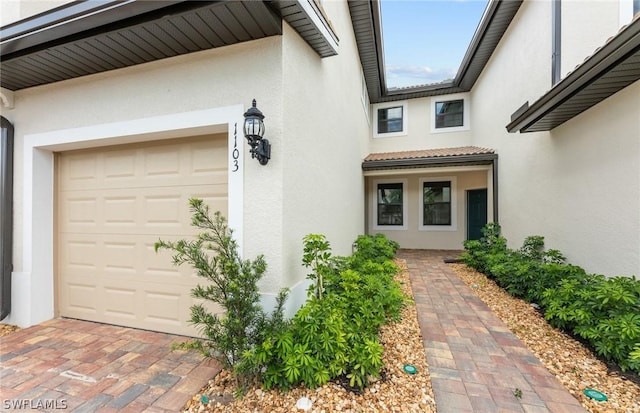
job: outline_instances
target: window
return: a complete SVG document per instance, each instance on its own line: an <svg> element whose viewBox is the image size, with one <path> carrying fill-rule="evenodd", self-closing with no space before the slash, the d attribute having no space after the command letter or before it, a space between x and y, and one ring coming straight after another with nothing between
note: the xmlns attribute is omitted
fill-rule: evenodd
<svg viewBox="0 0 640 413"><path fill-rule="evenodd" d="M419 178L418 197L419 204L418 215L419 222L418 229L422 231L457 231L457 178L454 176L435 176L437 177L423 178Z"/></svg>
<svg viewBox="0 0 640 413"><path fill-rule="evenodd" d="M435 126L437 129L453 127L460 127L464 126L464 101L460 98L459 100L436 102L436 111Z"/></svg>
<svg viewBox="0 0 640 413"><path fill-rule="evenodd" d="M439 181L437 182L423 182L423 225L427 226L436 225L451 225L451 181Z"/></svg>
<svg viewBox="0 0 640 413"><path fill-rule="evenodd" d="M431 98L431 106L430 110L431 118L431 126L430 124L431 133L443 133L465 131L470 129L470 115L469 104L470 98L468 93L460 93L443 96L436 96Z"/></svg>
<svg viewBox="0 0 640 413"><path fill-rule="evenodd" d="M391 103L377 104L373 106L374 126L374 137L378 138L387 137L406 136L408 133L408 127L407 118L408 114L406 102L402 103L395 102Z"/></svg>
<svg viewBox="0 0 640 413"><path fill-rule="evenodd" d="M404 218L403 215L403 187L402 183L390 183L386 184L377 184L377 225L389 225L402 226Z"/></svg>
<svg viewBox="0 0 640 413"><path fill-rule="evenodd" d="M378 133L403 132L403 109L402 105L397 107L378 109Z"/></svg>
<svg viewBox="0 0 640 413"><path fill-rule="evenodd" d="M371 223L373 229L380 230L406 230L408 227L408 206L407 179L391 179L373 180L373 187L374 190L371 197L373 207Z"/></svg>

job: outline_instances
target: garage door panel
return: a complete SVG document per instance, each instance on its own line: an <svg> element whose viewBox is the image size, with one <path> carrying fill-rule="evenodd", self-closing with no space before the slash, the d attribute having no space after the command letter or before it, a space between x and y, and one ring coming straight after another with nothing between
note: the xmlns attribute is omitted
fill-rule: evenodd
<svg viewBox="0 0 640 413"><path fill-rule="evenodd" d="M66 153L61 161L60 176L60 190L116 189L122 188L184 185L187 178L190 185L213 184L227 184L227 155L226 140L219 136L214 142L209 138L198 140L180 139L157 144L156 147L137 145L129 145L122 149L112 147L95 150L83 150Z"/></svg>
<svg viewBox="0 0 640 413"><path fill-rule="evenodd" d="M221 211L223 215L227 215L227 184L224 185L194 185L148 188L89 190L83 191L81 197L76 191L60 192L60 205L59 220L60 232L81 233L111 233L134 234L179 235L194 235L194 230L190 225L190 212L188 206L189 198L202 198L210 207L212 211Z"/></svg>
<svg viewBox="0 0 640 413"><path fill-rule="evenodd" d="M226 136L210 137L141 144L61 153L58 165L58 255L57 276L59 280L58 305L61 315L65 316L187 335L199 335L189 323L191 305L196 301L190 294L195 285L206 282L187 265L177 267L172 264L172 252L165 250L155 251L154 245L157 240L174 241L195 236L199 230L192 228L188 200L194 197L203 199L213 211L221 211L226 217L228 200ZM221 312L216 305L205 304L214 311Z"/></svg>

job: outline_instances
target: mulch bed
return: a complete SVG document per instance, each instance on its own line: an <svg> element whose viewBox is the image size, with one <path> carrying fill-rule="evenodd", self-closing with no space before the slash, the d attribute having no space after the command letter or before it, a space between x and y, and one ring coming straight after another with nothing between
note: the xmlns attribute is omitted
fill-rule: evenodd
<svg viewBox="0 0 640 413"><path fill-rule="evenodd" d="M16 331L20 329L17 326L5 324L0 324L0 337L8 335Z"/></svg>
<svg viewBox="0 0 640 413"><path fill-rule="evenodd" d="M383 360L384 364L380 378L372 380L372 384L362 391L349 391L343 380L338 379L316 389L296 388L283 392L276 390L264 390L257 386L248 390L244 397L237 400L233 398L234 384L229 372L223 371L214 378L197 394L191 400L184 411L189 412L277 412L303 411L295 409L296 403L302 396L311 399L312 406L309 412L420 412L428 413L435 412L436 408L418 322L415 305L411 302L402 310L402 321L382 327L380 338L384 348ZM402 283L404 292L407 296L412 297L411 285L404 261L397 261L403 271L395 278ZM403 366L408 363L415 365L418 371L415 375L404 373ZM203 394L209 403L203 403Z"/></svg>
<svg viewBox="0 0 640 413"><path fill-rule="evenodd" d="M509 295L492 280L462 264L451 264L451 267L472 290L510 328L541 361L544 365L581 403L588 411L596 413L607 413L620 412L633 413L640 412L640 381L637 375L623 373L599 359L589 347L565 333L550 326L541 314L527 302ZM608 397L608 401L597 402L584 395L583 391L588 388L600 391Z"/></svg>

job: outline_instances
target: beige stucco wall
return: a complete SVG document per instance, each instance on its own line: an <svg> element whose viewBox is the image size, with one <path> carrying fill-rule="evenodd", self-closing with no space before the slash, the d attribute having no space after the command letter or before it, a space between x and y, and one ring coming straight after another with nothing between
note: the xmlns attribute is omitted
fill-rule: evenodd
<svg viewBox="0 0 640 413"><path fill-rule="evenodd" d="M604 44L609 37L615 34L620 26L620 0L592 1L568 1L564 0L561 4L562 23L561 34L561 72L563 77L584 61L585 57L589 56L594 53L596 49Z"/></svg>
<svg viewBox="0 0 640 413"><path fill-rule="evenodd" d="M283 162L283 225L282 242L284 277L290 284L303 280L309 270L300 267L303 249L302 237L310 233L324 234L331 243L335 255L351 254L351 244L359 234L364 233L364 182L360 165L367 151L366 145L369 134L369 125L361 100L361 70L347 3L340 0L322 3L327 15L340 41L338 55L322 59L286 24L284 25L282 70L283 88L284 132L287 142L274 153Z"/></svg>
<svg viewBox="0 0 640 413"><path fill-rule="evenodd" d="M309 233L324 233L331 242L335 254L345 255L351 252L351 243L364 229L364 184L360 164L367 152L369 125L361 100L361 72L347 2L326 2L324 8L340 40L339 56L322 59L283 21L283 35L173 58L14 92L14 109L3 108L1 113L15 125L14 276L31 277L23 262L25 247L23 238L24 200L23 148L26 136L64 130L74 130L108 124L237 105L248 107L254 97L265 116L266 137L272 144L272 156L268 165L262 166L250 157L242 132L242 115L238 117L239 144L245 147L241 169L244 173L243 190L242 246L244 256L250 258L263 253L269 268L259 287L267 297L282 287L297 287L292 309L304 299L304 279L307 272L301 265L303 236Z"/></svg>
<svg viewBox="0 0 640 413"><path fill-rule="evenodd" d="M635 83L550 132L508 134L505 130L511 114L526 101L534 102L551 87L551 9L548 2L525 1L472 91L473 145L492 147L499 155L499 194L500 222L512 246L517 247L527 235L544 235L548 248L557 248L566 254L570 262L583 266L588 271L612 275L640 273L640 164L640 83ZM601 4L591 7L592 2L583 2L584 8L592 11L582 25L587 31L591 21L599 20ZM608 0L607 5L617 11L617 2ZM565 12L563 18L572 20Z"/></svg>
<svg viewBox="0 0 640 413"><path fill-rule="evenodd" d="M473 127L473 122L468 130L452 132L446 131L432 132L432 108L436 101L451 99L451 95L440 96L414 99L373 105L371 112L372 132L369 140L370 152L377 153L418 150L428 148L443 148L465 146L470 144ZM374 112L379 108L402 105L407 104L407 130L401 134L387 137L383 136L376 137L374 132L377 126L373 124L374 120ZM469 99L470 95L467 93L454 95L458 98ZM473 109L469 108L471 114Z"/></svg>
<svg viewBox="0 0 640 413"><path fill-rule="evenodd" d="M425 169L421 172L411 171L392 175L372 176L367 177L367 197L368 201L367 220L367 232L372 234L381 233L398 242L402 248L439 249L461 250L467 235L466 202L466 190L488 188L488 200L490 200L492 196L488 170L478 170L466 172L458 171L463 168L440 168L439 172L431 172ZM436 179L440 178L445 179L452 177L455 179L456 189L456 215L455 230L426 230L420 229L421 217L420 203L421 189L420 178ZM376 228L376 215L375 210L377 181L406 181L407 203L406 229L382 230ZM493 211L489 201L488 209L488 221Z"/></svg>
<svg viewBox="0 0 640 413"><path fill-rule="evenodd" d="M282 146L282 113L281 38L277 36L251 42L191 54L15 92L15 108L1 111L15 126L14 253L14 272L22 271L22 177L23 139L25 135L65 129L84 127L128 120L235 105L249 106L252 98L258 99L259 106L266 114L268 136L276 149ZM280 237L282 229L282 159L276 155L268 167L260 167L245 150L244 167L245 178L244 197L244 253L250 257L262 253L267 257L269 271L264 280L264 286L278 286L281 281L282 266ZM243 118L237 119L240 129L240 143L244 145L241 129ZM260 61L260 70L250 63ZM251 209L250 205L261 205Z"/></svg>

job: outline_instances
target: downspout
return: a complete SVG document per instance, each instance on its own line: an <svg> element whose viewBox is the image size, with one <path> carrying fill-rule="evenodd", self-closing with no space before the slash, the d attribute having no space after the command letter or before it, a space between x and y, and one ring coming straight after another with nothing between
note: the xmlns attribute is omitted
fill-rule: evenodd
<svg viewBox="0 0 640 413"><path fill-rule="evenodd" d="M561 11L562 7L561 0L553 0L552 5L552 87L561 80L562 73L561 70L561 44L562 46L561 37Z"/></svg>
<svg viewBox="0 0 640 413"><path fill-rule="evenodd" d="M0 321L8 316L11 311L11 279L13 267L12 262L13 207L13 154L14 126L4 117L0 116L1 133L0 148L0 272Z"/></svg>
<svg viewBox="0 0 640 413"><path fill-rule="evenodd" d="M498 210L498 156L492 161L492 173L493 205L493 222L499 223Z"/></svg>

